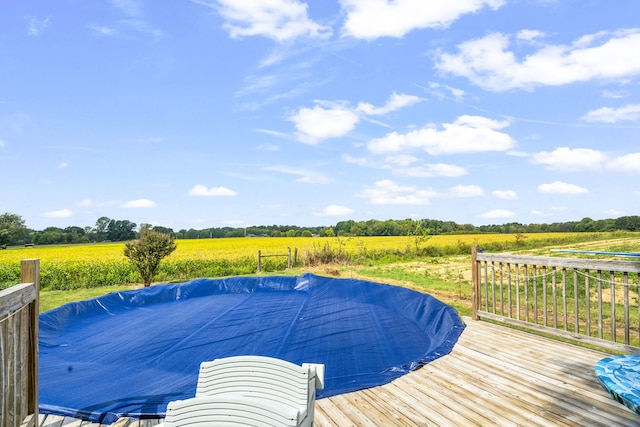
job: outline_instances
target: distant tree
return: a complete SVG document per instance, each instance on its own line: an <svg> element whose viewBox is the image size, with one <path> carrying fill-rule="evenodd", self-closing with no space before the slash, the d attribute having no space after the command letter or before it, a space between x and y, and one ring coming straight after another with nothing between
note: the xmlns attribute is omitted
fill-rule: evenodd
<svg viewBox="0 0 640 427"><path fill-rule="evenodd" d="M151 229L154 231L161 233L166 234L173 236L176 234L173 229L167 227L159 226L153 226Z"/></svg>
<svg viewBox="0 0 640 427"><path fill-rule="evenodd" d="M351 231L355 224L355 220L350 220L346 221L341 221L337 223L334 230L336 235L339 236L345 236L349 235L353 232Z"/></svg>
<svg viewBox="0 0 640 427"><path fill-rule="evenodd" d="M147 230L153 230L153 228L152 224L147 223L144 223L140 224L140 233Z"/></svg>
<svg viewBox="0 0 640 427"><path fill-rule="evenodd" d="M576 232L592 232L596 229L594 220L588 217L586 217L576 224L575 229Z"/></svg>
<svg viewBox="0 0 640 427"><path fill-rule="evenodd" d="M107 236L108 240L115 241L124 241L134 239L136 235L135 229L137 225L134 223L127 220L115 220L111 219L109 223L107 229Z"/></svg>
<svg viewBox="0 0 640 427"><path fill-rule="evenodd" d="M124 254L136 268L141 276L145 287L150 286L156 274L162 259L168 256L176 249L176 245L172 236L147 229L142 231L139 239L137 240L125 243Z"/></svg>
<svg viewBox="0 0 640 427"><path fill-rule="evenodd" d="M58 227L48 227L40 232L36 232L34 239L34 243L39 245L42 244L56 244L67 243L64 230Z"/></svg>
<svg viewBox="0 0 640 427"><path fill-rule="evenodd" d="M303 232L302 230L301 237L311 237L314 235L308 230L304 230Z"/></svg>
<svg viewBox="0 0 640 427"><path fill-rule="evenodd" d="M75 226L66 227L63 231L65 235L65 239L67 243L84 243L88 242L88 238L86 235L85 230L81 227Z"/></svg>
<svg viewBox="0 0 640 427"><path fill-rule="evenodd" d="M640 231L640 216L624 216L616 219L615 222L615 227L620 230L635 231Z"/></svg>
<svg viewBox="0 0 640 427"><path fill-rule="evenodd" d="M99 218L96 222L94 230L95 230L95 237L96 241L102 241L107 239L107 233L109 224L111 221L111 219L105 216Z"/></svg>
<svg viewBox="0 0 640 427"><path fill-rule="evenodd" d="M291 229L286 232L286 237L296 237L297 235L296 230L292 229Z"/></svg>
<svg viewBox="0 0 640 427"><path fill-rule="evenodd" d="M327 227L322 229L321 229L320 233L319 233L321 237L335 237L335 233L333 228L331 227Z"/></svg>
<svg viewBox="0 0 640 427"><path fill-rule="evenodd" d="M21 243L28 231L24 221L20 215L9 213L0 214L0 247L6 247L6 245L13 245Z"/></svg>

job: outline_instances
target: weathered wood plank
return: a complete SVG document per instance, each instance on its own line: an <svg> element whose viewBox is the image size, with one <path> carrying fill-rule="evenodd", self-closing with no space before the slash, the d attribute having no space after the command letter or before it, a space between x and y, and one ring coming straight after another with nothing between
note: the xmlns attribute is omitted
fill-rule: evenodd
<svg viewBox="0 0 640 427"><path fill-rule="evenodd" d="M524 265L554 267L565 268L573 268L593 270L623 272L629 272L640 273L640 262L630 261L608 260L602 260L556 257L530 256L477 252L477 261L483 261L499 263L507 263Z"/></svg>
<svg viewBox="0 0 640 427"><path fill-rule="evenodd" d="M32 283L23 283L0 291L0 320L12 312L23 308L36 299L37 294L35 285Z"/></svg>

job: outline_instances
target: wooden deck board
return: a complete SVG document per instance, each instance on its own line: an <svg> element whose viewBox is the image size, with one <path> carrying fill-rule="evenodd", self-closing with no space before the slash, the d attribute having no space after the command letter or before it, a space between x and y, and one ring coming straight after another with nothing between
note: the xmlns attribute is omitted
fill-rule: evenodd
<svg viewBox="0 0 640 427"><path fill-rule="evenodd" d="M613 400L600 386L594 374L595 363L608 354L484 322L476 322L466 319L467 327L451 354L431 362L422 368L383 386L318 400L315 419L317 427L380 426L560 426L640 426L640 417ZM39 427L105 427L100 425L56 416L39 416ZM147 427L157 424L158 420L132 420L122 419L112 427Z"/></svg>

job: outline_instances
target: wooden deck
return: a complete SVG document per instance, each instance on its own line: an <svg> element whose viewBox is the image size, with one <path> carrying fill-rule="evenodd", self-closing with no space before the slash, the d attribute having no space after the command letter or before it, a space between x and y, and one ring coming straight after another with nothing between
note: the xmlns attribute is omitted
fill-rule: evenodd
<svg viewBox="0 0 640 427"><path fill-rule="evenodd" d="M600 386L594 375L594 364L606 354L481 321L475 321L465 318L467 326L451 354L437 360L384 386L318 400L316 404L316 426L509 426L640 426L640 417L613 400ZM40 416L40 427L97 427L101 425L55 416ZM124 427L143 427L155 425L158 421L122 419L113 426Z"/></svg>

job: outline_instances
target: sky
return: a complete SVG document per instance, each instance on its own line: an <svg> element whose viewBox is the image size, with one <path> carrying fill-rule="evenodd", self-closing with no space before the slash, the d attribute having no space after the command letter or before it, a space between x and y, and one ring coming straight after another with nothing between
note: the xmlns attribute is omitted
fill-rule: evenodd
<svg viewBox="0 0 640 427"><path fill-rule="evenodd" d="M180 229L264 225L328 226L344 220L437 219L465 224L548 223L640 215L640 3L636 0L141 0L0 0L0 213L18 213L29 228L92 226L102 217Z"/></svg>

